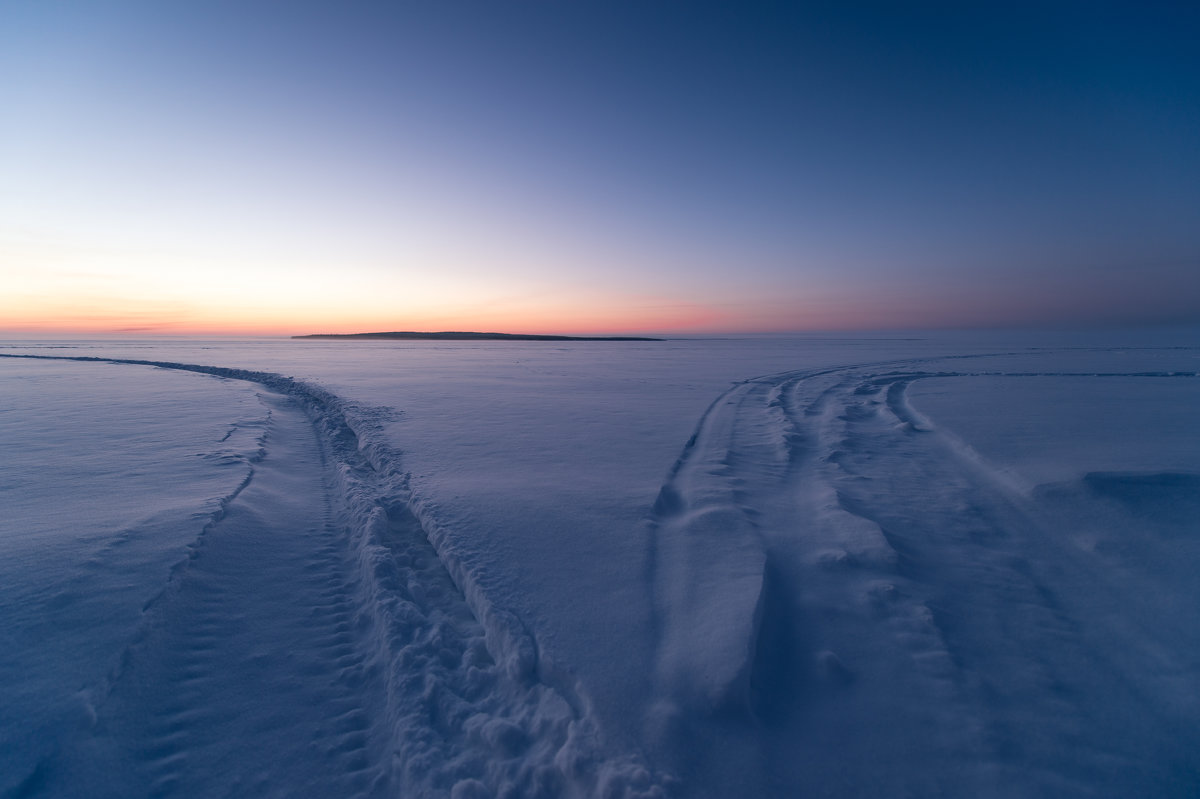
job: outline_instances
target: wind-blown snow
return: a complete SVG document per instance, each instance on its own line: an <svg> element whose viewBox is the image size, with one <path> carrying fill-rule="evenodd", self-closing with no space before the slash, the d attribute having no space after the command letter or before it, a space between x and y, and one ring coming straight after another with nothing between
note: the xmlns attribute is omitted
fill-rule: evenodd
<svg viewBox="0 0 1200 799"><path fill-rule="evenodd" d="M58 746L67 730L90 712L94 693L137 628L143 607L158 595L173 564L181 560L225 497L246 479L267 415L246 383L210 380L199 384L183 375L126 366L81 371L79 365L58 361L5 361L0 366L0 611L0 789L11 789Z"/></svg>
<svg viewBox="0 0 1200 799"><path fill-rule="evenodd" d="M14 795L614 796L1191 795L1200 765L1200 626L1191 612L1200 598L1200 427L1188 420L1200 397L1200 347L1158 342L1002 341L944 337L920 341L849 339L567 345L299 342L13 345L2 353L96 360L0 359L5 386L50 372L86 387L121 384L106 413L140 402L125 427L93 419L94 449L108 460L74 464L98 481L110 474L126 491L109 525L91 522L83 536L108 543L156 494L125 475L137 461L120 443L141 425L168 432L152 468L188 504L191 526L173 524L157 559L128 580L130 601L112 599L122 624L91 629L73 609L51 618L62 645L42 680L24 676L38 657L27 637L2 675L51 719L34 730L9 721L1 791ZM8 515L0 539L43 566L25 595L0 595L3 621L51 612L28 597L75 576L62 524L45 522L39 539L20 535L51 504L84 518L97 495L74 495L27 459L0 473ZM74 462L46 454L70 436L35 424L38 386L0 420L12 448L52 464ZM206 482L169 455L183 440L210 467L227 450L231 466ZM55 400L87 426L88 398L70 391ZM97 653L90 672L68 665L71 644ZM119 578L104 572L89 590L101 596Z"/></svg>
<svg viewBox="0 0 1200 799"><path fill-rule="evenodd" d="M381 794L547 796L575 794L656 795L662 790L635 757L602 759L591 719L569 686L548 684L539 676L536 644L516 616L491 604L433 524L422 527L396 458L382 442L362 441L335 396L291 378L264 372L132 359L119 362L251 382L263 387L271 421L247 478L226 496L161 595L148 608L145 622L100 691L90 731L35 767L17 793L48 786L51 794L119 797L177 791L207 795L239 793L294 795L298 785L316 795ZM251 740L298 735L304 748L278 747L249 773L222 767Z"/></svg>

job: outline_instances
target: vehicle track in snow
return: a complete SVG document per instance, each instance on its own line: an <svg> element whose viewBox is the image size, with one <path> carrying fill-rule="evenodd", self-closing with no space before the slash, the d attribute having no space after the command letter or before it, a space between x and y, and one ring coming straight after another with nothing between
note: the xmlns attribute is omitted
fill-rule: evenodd
<svg viewBox="0 0 1200 799"><path fill-rule="evenodd" d="M1029 372L928 368L986 363L987 355L780 373L739 383L711 405L669 476L651 519L658 647L658 704L649 717L650 731L689 772L701 773L723 753L736 759L761 796L838 789L852 795L1128 795L1128 791L1167 791L1196 766L1197 708L1174 706L1200 668L1170 645L1171 623L1138 629L1122 610L1140 600L1055 531L1043 508L965 444L927 419L906 398L911 382L932 377L1196 377L1195 372ZM731 791L739 775L709 768L703 796Z"/></svg>
<svg viewBox="0 0 1200 799"><path fill-rule="evenodd" d="M219 367L126 359L71 357L55 359L144 365L257 383L272 414L248 478L224 502L158 598L147 607L143 626L104 686L94 686L92 723L25 781L17 795L173 796L450 796L455 797L662 796L668 781L651 773L635 754L608 752L583 695L559 674L542 675L536 642L517 618L492 604L456 555L447 532L411 492L397 454L373 431L371 410L354 408L325 390L282 375Z"/></svg>

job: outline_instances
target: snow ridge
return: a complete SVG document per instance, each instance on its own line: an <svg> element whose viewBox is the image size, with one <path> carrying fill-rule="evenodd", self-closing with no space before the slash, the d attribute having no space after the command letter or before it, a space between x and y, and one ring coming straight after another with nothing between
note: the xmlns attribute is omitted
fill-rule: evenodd
<svg viewBox="0 0 1200 799"><path fill-rule="evenodd" d="M328 601L354 606L353 620L338 624L342 655L361 664L351 669L365 680L380 680L387 703L378 722L388 728L390 744L370 770L377 776L358 788L366 795L541 797L576 796L663 797L671 780L653 774L636 756L609 753L590 712L588 701L569 674L540 657L536 641L515 615L494 605L454 548L452 536L440 525L430 504L413 495L399 456L380 435L369 410L355 407L323 388L287 376L251 370L147 360L65 356L53 359L152 366L252 382L303 409L318 436L331 491L333 521L353 575ZM215 529L254 478L254 463L240 486L224 499L206 530ZM189 568L186 560L173 573L167 592ZM255 462L270 455L265 433ZM200 541L188 559L204 549Z"/></svg>

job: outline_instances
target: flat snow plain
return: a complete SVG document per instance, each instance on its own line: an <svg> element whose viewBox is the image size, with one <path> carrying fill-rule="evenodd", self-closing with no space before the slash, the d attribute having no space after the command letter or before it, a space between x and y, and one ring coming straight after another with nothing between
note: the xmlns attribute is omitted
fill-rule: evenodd
<svg viewBox="0 0 1200 799"><path fill-rule="evenodd" d="M951 335L614 343L188 341L7 342L0 357L0 641L0 796L684 796L1196 796L1200 773L1200 335L1184 333Z"/></svg>

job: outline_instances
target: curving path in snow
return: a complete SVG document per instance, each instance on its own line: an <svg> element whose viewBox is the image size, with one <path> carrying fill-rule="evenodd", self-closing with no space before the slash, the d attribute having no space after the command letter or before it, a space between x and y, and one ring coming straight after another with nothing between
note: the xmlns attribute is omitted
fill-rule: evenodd
<svg viewBox="0 0 1200 799"><path fill-rule="evenodd" d="M1038 353L1020 353L917 358L783 372L741 381L713 401L663 483L642 531L636 525L642 497L621 526L588 505L589 531L614 534L610 554L628 550L627 563L592 563L577 533L532 502L501 507L489 492L476 497L474 528L452 514L459 484L429 481L419 497L387 430L388 411L356 405L314 384L270 372L122 358L54 358L96 365L122 363L253 385L263 409L228 434L258 441L244 481L224 499L144 614L136 636L107 680L87 688L88 717L76 734L17 784L12 796L447 796L451 797L1012 796L1079 797L1192 796L1200 782L1200 629L1193 610L1200 605L1200 478L1194 470L1114 465L1034 482L974 444L968 413L950 413L961 398L988 396L994 386L1042 380L1063 403L1089 409L1088 426L1133 424L1137 418L1096 418L1107 391L1139 385L1196 386L1196 371L1030 371ZM465 550L502 515L504 523L530 525L529 547L559 547L541 565L510 557L498 567L529 571L528 592L565 608L555 617L498 605L493 561ZM494 491L534 492L539 443L560 432L508 394L514 407L500 419L528 425L503 443L480 447L490 467L513 458L514 473ZM566 561L595 581L576 598L544 579ZM583 616L613 626L565 645L553 635ZM489 429L485 422L463 434L473 446ZM633 698L593 707L592 696ZM612 489L596 478L587 497ZM650 402L653 387L629 393Z"/></svg>
<svg viewBox="0 0 1200 799"><path fill-rule="evenodd" d="M397 454L370 436L369 422L351 422L342 400L322 389L272 373L164 362L85 358L67 360L144 365L254 382L270 412L250 474L217 511L159 596L147 606L143 625L105 685L93 688L91 717L85 729L27 776L13 795L166 796L170 795L543 797L663 795L660 781L633 756L608 753L582 696L540 674L536 643L513 615L490 605L445 543L445 535L413 500Z"/></svg>
<svg viewBox="0 0 1200 799"><path fill-rule="evenodd" d="M785 373L739 383L712 404L662 489L652 518L658 700L648 719L649 738L709 795L984 796L1186 796L1200 784L1200 631L1192 616L1175 612L1200 590L1184 568L1132 575L1123 558L1105 558L1079 534L1089 523L1080 515L1096 498L1028 491L910 403L907 387L922 379L1052 376L1047 373L932 369L921 360ZM1110 524L1111 537L1158 536L1157 550L1200 564L1196 521L1168 530L1131 516ZM1194 475L1113 476L1127 492L1150 487L1158 504L1196 503L1200 482ZM1093 385L1099 377L1196 379L1195 372L1060 374ZM936 360L940 367L986 365L988 359Z"/></svg>

